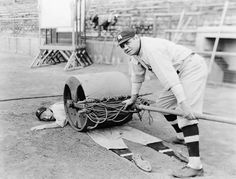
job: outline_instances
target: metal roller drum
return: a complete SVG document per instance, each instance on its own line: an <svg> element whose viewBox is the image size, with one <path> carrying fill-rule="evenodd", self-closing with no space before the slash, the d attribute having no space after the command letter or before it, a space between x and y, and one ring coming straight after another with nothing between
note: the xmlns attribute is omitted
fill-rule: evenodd
<svg viewBox="0 0 236 179"><path fill-rule="evenodd" d="M71 102L77 102L86 100L91 99L100 99L105 98L122 96L126 96L130 95L130 88L131 86L129 80L123 73L117 72L105 72L101 73L95 73L78 75L70 77L66 82L64 88L64 95L63 93L64 100L64 104L67 117L69 122L73 129L77 131L86 131L94 126L94 122L90 120L86 117L80 114L78 109L71 106ZM117 122L110 121L106 121L103 123L96 126L98 128L117 125L121 125L131 120L132 118L132 113L125 121Z"/></svg>

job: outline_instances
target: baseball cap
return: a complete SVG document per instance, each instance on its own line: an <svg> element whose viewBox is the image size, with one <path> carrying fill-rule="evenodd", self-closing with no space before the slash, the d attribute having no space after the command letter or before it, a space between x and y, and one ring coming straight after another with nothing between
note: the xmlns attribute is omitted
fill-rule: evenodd
<svg viewBox="0 0 236 179"><path fill-rule="evenodd" d="M41 120L40 117L43 112L47 110L47 108L43 106L39 108L38 108L36 112L36 116L37 116L39 120Z"/></svg>
<svg viewBox="0 0 236 179"><path fill-rule="evenodd" d="M135 31L131 29L127 29L122 31L117 35L117 40L119 45L125 42L134 37L136 33L135 32Z"/></svg>

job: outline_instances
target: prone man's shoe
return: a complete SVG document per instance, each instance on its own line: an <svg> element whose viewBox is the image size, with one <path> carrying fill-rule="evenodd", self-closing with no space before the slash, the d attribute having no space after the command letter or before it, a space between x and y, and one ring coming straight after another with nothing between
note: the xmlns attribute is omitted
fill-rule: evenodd
<svg viewBox="0 0 236 179"><path fill-rule="evenodd" d="M190 177L203 176L204 172L204 170L202 169L195 169L191 168L188 166L184 166L184 167L180 169L173 172L172 174L174 177L181 178L186 178Z"/></svg>
<svg viewBox="0 0 236 179"><path fill-rule="evenodd" d="M151 172L152 168L150 163L142 158L140 154L135 154L132 156L132 160L136 166L142 170L147 172Z"/></svg>

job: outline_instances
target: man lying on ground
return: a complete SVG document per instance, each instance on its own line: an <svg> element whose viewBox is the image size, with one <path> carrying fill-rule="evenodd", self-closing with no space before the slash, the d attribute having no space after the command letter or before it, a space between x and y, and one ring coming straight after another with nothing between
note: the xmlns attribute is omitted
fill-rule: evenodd
<svg viewBox="0 0 236 179"><path fill-rule="evenodd" d="M63 102L58 102L48 107L43 106L37 109L36 114L37 118L41 121L47 122L51 122L53 123L48 123L36 126L31 128L31 131L35 131L44 129L55 128L65 127L67 125L68 121L65 113L64 106ZM101 138L102 135L105 141L105 139L106 135L103 136L103 135L102 132L97 131L97 134L101 134L101 135L97 141L95 137L92 136L95 134L90 134L88 133L91 138L97 143L102 146L112 151L121 157L122 157L132 162L139 168L147 172L151 172L152 168L149 162L143 159L141 155L132 153L129 149L124 143L122 147L122 149L112 148L107 148L106 146L102 145L98 142ZM123 143L123 141L120 137L120 139L115 141L111 141L106 144L109 146L113 146L108 143Z"/></svg>

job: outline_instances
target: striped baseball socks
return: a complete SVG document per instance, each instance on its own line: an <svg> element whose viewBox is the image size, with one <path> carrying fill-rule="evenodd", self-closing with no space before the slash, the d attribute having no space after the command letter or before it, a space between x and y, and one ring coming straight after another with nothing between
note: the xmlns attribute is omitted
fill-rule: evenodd
<svg viewBox="0 0 236 179"><path fill-rule="evenodd" d="M183 162L188 163L188 159L186 157L179 153L175 151L168 147L169 146L164 145L162 141L158 142L157 142L146 144L146 146L151 148L158 152L165 154L171 157L174 157L179 160Z"/></svg>
<svg viewBox="0 0 236 179"><path fill-rule="evenodd" d="M133 153L127 148L123 148L125 149L108 149L115 153L121 157L122 157L129 160L129 161L133 161L132 160Z"/></svg>
<svg viewBox="0 0 236 179"><path fill-rule="evenodd" d="M167 120L172 126L176 132L177 134L177 138L181 140L182 138L183 140L183 133L181 129L179 128L177 120L177 116L175 115L171 115L173 114L169 115L164 115L164 116Z"/></svg>
<svg viewBox="0 0 236 179"><path fill-rule="evenodd" d="M145 145L161 153L165 154L169 156L173 156L175 155L172 149L171 149L163 144L162 140L161 142L156 142L147 144Z"/></svg>
<svg viewBox="0 0 236 179"><path fill-rule="evenodd" d="M197 124L193 124L195 125L186 126L182 128L183 133L184 135L184 139L188 149L189 157L189 161L187 165L188 166L194 169L200 169L202 168L202 164L200 159L199 144L199 131L198 126Z"/></svg>

